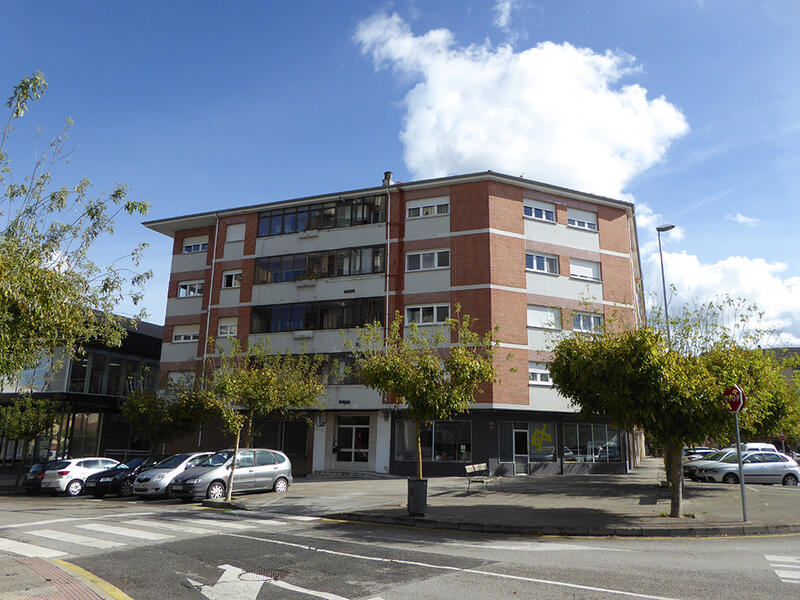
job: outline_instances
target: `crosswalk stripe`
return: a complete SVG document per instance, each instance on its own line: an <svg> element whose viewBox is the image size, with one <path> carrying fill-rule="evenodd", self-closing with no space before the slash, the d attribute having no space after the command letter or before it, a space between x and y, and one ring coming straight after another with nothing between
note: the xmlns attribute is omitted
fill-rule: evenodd
<svg viewBox="0 0 800 600"><path fill-rule="evenodd" d="M143 527L149 527L169 530L172 531L182 532L196 534L208 534L217 533L213 530L199 527L194 527L178 523L140 519L138 520L131 520L123 521L123 523Z"/></svg>
<svg viewBox="0 0 800 600"><path fill-rule="evenodd" d="M5 551L31 558L52 558L66 555L67 553L43 547L4 538L0 538L0 551Z"/></svg>
<svg viewBox="0 0 800 600"><path fill-rule="evenodd" d="M282 518L293 520L302 521L311 521L318 520L318 517L314 517L297 515L281 515Z"/></svg>
<svg viewBox="0 0 800 600"><path fill-rule="evenodd" d="M113 548L127 545L121 542L105 540L54 530L43 529L45 530L26 531L25 534L38 536L54 540L75 544L97 548Z"/></svg>
<svg viewBox="0 0 800 600"><path fill-rule="evenodd" d="M77 524L76 527L102 533L152 541L158 541L172 538L173 536L165 534L144 531L98 523Z"/></svg>
<svg viewBox="0 0 800 600"><path fill-rule="evenodd" d="M775 572L780 578L784 579L800 580L800 570L788 570L776 569Z"/></svg>
<svg viewBox="0 0 800 600"><path fill-rule="evenodd" d="M765 555L766 560L771 563L796 563L800 566L800 556L794 556L772 555Z"/></svg>
<svg viewBox="0 0 800 600"><path fill-rule="evenodd" d="M185 522L195 524L213 526L217 526L225 528L238 529L247 529L257 526L254 524L240 523L211 518L198 518L194 519L179 519L180 522Z"/></svg>

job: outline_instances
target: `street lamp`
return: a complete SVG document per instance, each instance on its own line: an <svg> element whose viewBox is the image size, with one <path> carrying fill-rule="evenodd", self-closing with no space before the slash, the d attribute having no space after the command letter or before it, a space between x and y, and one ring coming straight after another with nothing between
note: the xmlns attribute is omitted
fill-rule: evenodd
<svg viewBox="0 0 800 600"><path fill-rule="evenodd" d="M671 344L667 299L666 291L664 267L661 240L661 233L674 229L675 225L671 224L664 224L656 228L658 233L658 239L660 262L661 266L662 284L663 295L665 315L666 332L667 334L668 344Z"/></svg>

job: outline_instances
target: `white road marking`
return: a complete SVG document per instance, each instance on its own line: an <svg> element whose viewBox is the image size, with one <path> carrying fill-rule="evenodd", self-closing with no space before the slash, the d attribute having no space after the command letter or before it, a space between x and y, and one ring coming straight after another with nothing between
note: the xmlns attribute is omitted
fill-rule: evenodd
<svg viewBox="0 0 800 600"><path fill-rule="evenodd" d="M76 525L76 527L102 533L151 541L158 541L172 538L175 536L138 530L127 528L96 523L89 523Z"/></svg>
<svg viewBox="0 0 800 600"><path fill-rule="evenodd" d="M783 583L789 583L800 584L800 556L772 555L764 555L765 559L769 562L775 573Z"/></svg>
<svg viewBox="0 0 800 600"><path fill-rule="evenodd" d="M146 516L156 514L153 512L142 512L138 513L124 513L87 517L77 517L42 520L31 522L18 523L0 526L0 529L5 529L27 527L34 527L64 522L85 521L90 520L113 519L123 517Z"/></svg>
<svg viewBox="0 0 800 600"><path fill-rule="evenodd" d="M218 533L214 530L208 529L181 524L162 521L138 519L122 521L124 524L163 529L174 531L203 535L204 534L211 534Z"/></svg>
<svg viewBox="0 0 800 600"><path fill-rule="evenodd" d="M789 579L796 580L800 581L800 571L775 569L775 572L778 577L782 579Z"/></svg>
<svg viewBox="0 0 800 600"><path fill-rule="evenodd" d="M54 540L96 548L110 548L123 546L127 545L125 543L94 538L55 530L43 529L45 530L26 531L25 534L38 536Z"/></svg>
<svg viewBox="0 0 800 600"><path fill-rule="evenodd" d="M565 582L513 575L475 569L470 569L398 559L390 559L342 552L285 541L233 533L228 533L229 536L287 546L310 551L376 562L383 562L423 567L438 570L475 574L485 577L493 577L540 584L612 594L648 600L680 600L674 598L582 585Z"/></svg>
<svg viewBox="0 0 800 600"><path fill-rule="evenodd" d="M793 556L771 555L765 555L766 560L771 563L779 563L790 564L792 563L800 565L800 556Z"/></svg>
<svg viewBox="0 0 800 600"><path fill-rule="evenodd" d="M488 549L519 551L544 551L548 552L561 550L566 551L585 550L609 552L632 552L632 550L587 546L575 544L564 544L549 542L532 542L522 541L520 542L510 542L499 544L476 544L453 542L447 542L443 545L471 548Z"/></svg>
<svg viewBox="0 0 800 600"><path fill-rule="evenodd" d="M197 518L195 519L179 519L180 522L184 522L202 525L217 526L225 528L238 529L249 529L255 526L254 524L240 523L211 518Z"/></svg>
<svg viewBox="0 0 800 600"><path fill-rule="evenodd" d="M52 558L66 555L67 553L51 549L4 538L0 538L0 551L5 551L27 557L44 558Z"/></svg>
<svg viewBox="0 0 800 600"><path fill-rule="evenodd" d="M319 517L314 517L298 515L281 515L281 518L292 520L303 521L312 521L319 520Z"/></svg>

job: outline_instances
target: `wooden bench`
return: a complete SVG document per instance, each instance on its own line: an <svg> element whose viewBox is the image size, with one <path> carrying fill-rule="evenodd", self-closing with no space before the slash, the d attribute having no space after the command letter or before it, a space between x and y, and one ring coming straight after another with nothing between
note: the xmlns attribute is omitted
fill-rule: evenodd
<svg viewBox="0 0 800 600"><path fill-rule="evenodd" d="M492 482L499 482L502 489L504 489L503 485L502 478L491 473L486 463L465 465L465 471L468 482L468 488L467 493L470 494L470 488L472 483L481 483L485 492L486 490L486 484Z"/></svg>

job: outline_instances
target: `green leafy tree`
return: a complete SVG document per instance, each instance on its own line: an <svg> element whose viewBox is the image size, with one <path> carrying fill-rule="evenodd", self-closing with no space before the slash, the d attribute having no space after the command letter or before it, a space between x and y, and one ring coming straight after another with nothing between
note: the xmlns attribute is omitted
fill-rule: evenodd
<svg viewBox="0 0 800 600"><path fill-rule="evenodd" d="M16 439L22 442L23 449L20 464L20 474L24 468L27 456L27 449L31 440L52 430L58 410L57 403L44 399L35 399L28 395L22 395L14 398L11 404L0 407L0 429L7 438Z"/></svg>
<svg viewBox="0 0 800 600"><path fill-rule="evenodd" d="M12 377L24 369L33 367L44 356L53 356L60 347L77 353L87 341L99 341L110 346L119 346L125 330L124 322L112 314L118 303L129 295L135 305L142 299L141 289L151 274L131 272L123 261L129 258L134 269L138 267L144 243L126 256L106 264L98 264L89 257L91 248L101 237L114 232L114 220L121 214L142 215L147 213L149 204L129 199L125 185L117 185L108 195L92 196L90 181L84 177L71 187L52 185L54 167L68 159L70 152L65 146L72 122L68 119L64 128L49 144L23 177L16 177L6 148L16 121L27 114L29 103L42 97L48 88L42 73L36 72L16 85L6 105L11 109L0 139L0 214L4 218L0 236L0 378Z"/></svg>
<svg viewBox="0 0 800 600"><path fill-rule="evenodd" d="M460 315L460 307L456 305L456 318L448 319L445 325L430 332L420 330L415 322L404 328L402 315L397 311L385 335L383 326L377 322L358 329L358 344L347 343L354 356L354 370L364 385L406 404L405 413L416 425L417 477L422 480L421 430L436 420L447 420L468 410L482 385L496 381L495 358L498 345L494 338L496 330L481 335L473 330L473 320L467 315Z"/></svg>
<svg viewBox="0 0 800 600"><path fill-rule="evenodd" d="M242 429L247 424L246 436L247 446L252 442L252 421L256 415L274 415L286 418L298 418L298 410L318 407L324 394L324 387L320 378L321 356L311 356L304 353L274 352L268 341L243 348L235 341L226 348L220 347L219 364L206 369L210 382L202 387L216 399L219 414L227 431L235 436L234 457L226 488L226 498L229 502L233 489L233 480Z"/></svg>

